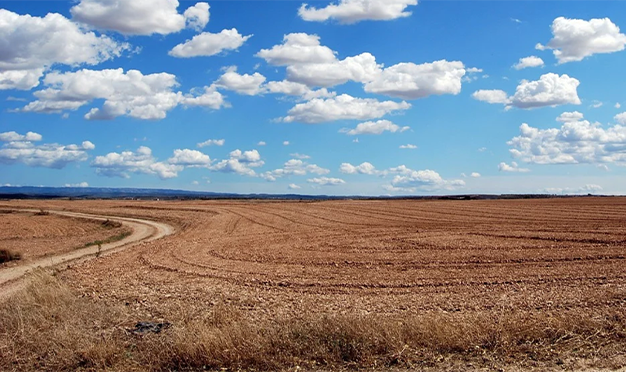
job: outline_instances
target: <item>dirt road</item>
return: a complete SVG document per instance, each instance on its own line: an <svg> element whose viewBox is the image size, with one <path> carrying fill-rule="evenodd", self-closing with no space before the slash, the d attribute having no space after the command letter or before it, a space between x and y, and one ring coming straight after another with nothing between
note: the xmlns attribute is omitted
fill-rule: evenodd
<svg viewBox="0 0 626 372"><path fill-rule="evenodd" d="M73 212L63 211L50 211L50 213L77 218L82 218L100 220L104 221L108 219L122 222L125 226L130 227L133 231L131 235L119 241L102 245L101 247L93 246L61 254L54 255L43 258L18 266L0 269L0 299L10 293L12 293L19 287L19 283L13 283L18 279L22 277L27 273L37 268L43 268L58 267L64 264L76 263L95 258L100 250L99 255L107 255L133 246L141 242L147 242L159 239L165 236L170 235L174 232L174 227L163 223L141 219L110 216L104 216ZM19 210L22 211L31 211L29 210Z"/></svg>

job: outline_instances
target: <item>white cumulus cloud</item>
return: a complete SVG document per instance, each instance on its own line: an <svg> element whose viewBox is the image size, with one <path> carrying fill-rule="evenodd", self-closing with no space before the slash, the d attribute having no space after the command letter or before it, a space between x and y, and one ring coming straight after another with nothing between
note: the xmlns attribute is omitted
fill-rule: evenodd
<svg viewBox="0 0 626 372"><path fill-rule="evenodd" d="M119 43L107 36L99 36L92 32L86 31L60 14L50 13L43 17L20 15L4 9L0 9L0 89L19 89L26 90L39 86L39 80L46 69L58 64L73 66L88 65L95 65L119 56L131 46L127 43Z"/></svg>
<svg viewBox="0 0 626 372"><path fill-rule="evenodd" d="M449 191L463 188L466 183L462 180L447 180L442 178L440 174L432 170L413 170L403 165L384 171L389 174L396 174L389 185L385 188L390 191L396 191L413 192L418 190L427 191L439 191L444 190Z"/></svg>
<svg viewBox="0 0 626 372"><path fill-rule="evenodd" d="M298 64L309 64L335 62L336 60L335 54L330 48L321 45L319 36L302 33L293 33L284 36L283 40L283 44L274 46L270 49L263 49L256 54L256 56L264 59L270 64L277 66L286 66Z"/></svg>
<svg viewBox="0 0 626 372"><path fill-rule="evenodd" d="M560 128L541 129L532 127L525 123L520 126L520 134L506 143L511 147L510 152L513 157L527 163L542 164L592 164L596 165L609 164L626 165L626 127L618 124L605 129L598 123L593 123L582 119L581 115L569 115L571 118L564 122Z"/></svg>
<svg viewBox="0 0 626 372"><path fill-rule="evenodd" d="M210 139L208 140L197 144L197 147L201 148L211 146L222 146L225 144L225 140L223 139L218 139L220 140L214 139Z"/></svg>
<svg viewBox="0 0 626 372"><path fill-rule="evenodd" d="M536 48L540 50L551 49L559 64L576 61L580 61L594 54L611 53L624 50L626 43L626 35L620 33L619 27L612 22L609 18L585 20L579 19L570 19L562 17L558 17L553 22L551 28L552 28L553 38L545 45L537 44Z"/></svg>
<svg viewBox="0 0 626 372"><path fill-rule="evenodd" d="M29 132L24 135L14 132L0 133L0 142L5 142L0 149L0 163L5 164L12 164L21 163L33 167L41 167L57 169L62 169L71 163L84 161L88 159L88 151L95 149L95 145L89 141L85 141L80 145L62 145L54 143L46 144L33 144L43 139L41 135L33 132Z"/></svg>
<svg viewBox="0 0 626 372"><path fill-rule="evenodd" d="M492 104L509 104L510 100L507 93L502 90L478 90L472 94L472 97L477 100L485 102Z"/></svg>
<svg viewBox="0 0 626 372"><path fill-rule="evenodd" d="M318 185L319 186L336 186L341 185L346 183L344 180L337 178L319 177L321 178L316 178L308 179L307 182Z"/></svg>
<svg viewBox="0 0 626 372"><path fill-rule="evenodd" d="M361 174L372 175L379 174L374 165L368 162L365 162L357 166L355 166L349 163L342 163L339 169L341 173L346 174Z"/></svg>
<svg viewBox="0 0 626 372"><path fill-rule="evenodd" d="M540 67L544 66L544 61L540 58L536 56L530 56L528 57L520 58L518 62L514 65L513 66L514 69L519 70L527 68Z"/></svg>
<svg viewBox="0 0 626 372"><path fill-rule="evenodd" d="M451 94L454 95L461 93L462 79L466 72L463 63L458 61L451 61L441 60L430 63L419 64L409 63L402 63L386 68L371 81L366 83L364 87L366 92L382 94L394 97L411 100L415 99L424 98L433 95Z"/></svg>
<svg viewBox="0 0 626 372"><path fill-rule="evenodd" d="M253 96L255 95L262 94L264 90L263 84L266 79L264 76L257 72L251 75L249 74L241 74L237 73L237 68L234 66L230 66L226 71L214 84L216 87L234 91L240 94Z"/></svg>
<svg viewBox="0 0 626 372"><path fill-rule="evenodd" d="M304 176L310 173L320 175L324 175L330 173L330 170L321 167L315 164L309 164L299 159L292 159L285 163L283 167L275 170L263 173L261 177L269 181L275 181L276 179L292 175L297 176Z"/></svg>
<svg viewBox="0 0 626 372"><path fill-rule="evenodd" d="M329 20L336 20L341 23L347 24L351 24L367 20L384 21L407 17L413 13L406 10L409 6L415 6L419 2L416 0L340 0L335 4L331 4L323 8L319 8L311 7L307 4L303 4L298 11L299 16L306 21L312 21L321 22Z"/></svg>
<svg viewBox="0 0 626 372"><path fill-rule="evenodd" d="M152 155L152 149L141 145L136 152L128 151L124 151L120 153L113 152L103 156L97 156L91 164L91 166L96 169L97 174L108 177L114 177L129 178L131 174L140 174L155 175L162 179L168 179L177 177L179 172L184 169L184 165L172 164L165 162L158 162L156 158Z"/></svg>
<svg viewBox="0 0 626 372"><path fill-rule="evenodd" d="M111 30L128 35L147 35L158 34L165 35L178 32L187 27L197 30L203 29L209 21L209 3L200 2L189 8L182 14L178 13L179 2L175 0L134 0L130 1L110 0L81 0L78 4L70 9L73 18L78 21L101 30Z"/></svg>
<svg viewBox="0 0 626 372"><path fill-rule="evenodd" d="M506 91L498 90L481 90L477 91L473 94L473 98L493 104L505 104L509 108L513 107L523 109L530 109L548 106L555 106L569 104L580 105L581 101L578 96L577 89L580 83L577 79L570 77L566 74L560 75L552 73L548 73L541 76L539 80L535 81L522 80L518 86L513 96L507 97Z"/></svg>
<svg viewBox="0 0 626 372"><path fill-rule="evenodd" d="M36 100L23 107L20 111L45 113L60 112L67 110L75 110L97 99L103 99L105 104L100 108L94 108L84 117L89 120L109 120L121 116L129 116L134 118L155 120L165 118L168 112L179 105L192 106L201 106L217 109L226 105L221 94L209 86L203 94L196 96L174 91L178 84L174 75L166 73L160 73L145 75L136 70L130 70L125 73L122 69L96 71L84 69L78 71L65 73L53 72L46 75L44 83L48 88L34 92Z"/></svg>
<svg viewBox="0 0 626 372"><path fill-rule="evenodd" d="M175 46L168 54L174 57L185 58L204 56L211 56L219 54L225 51L231 51L236 50L244 44L252 35L242 36L235 28L228 30L226 29L217 34L213 33L205 32L195 36L190 40L188 40L184 43Z"/></svg>
<svg viewBox="0 0 626 372"><path fill-rule="evenodd" d="M530 170L526 168L520 168L518 164L515 162L511 162L511 164L510 165L504 162L501 162L498 166L499 171L504 172L514 172L523 173L530 172Z"/></svg>
<svg viewBox="0 0 626 372"><path fill-rule="evenodd" d="M341 133L345 133L348 135L357 135L366 134L379 135L386 131L393 133L406 131L411 128L408 126L401 127L388 120L378 120L380 121L373 122L371 121L358 124L355 129L344 129L340 130Z"/></svg>
<svg viewBox="0 0 626 372"><path fill-rule="evenodd" d="M210 170L225 173L233 173L252 177L256 177L257 175L253 168L261 167L265 164L257 150L243 151L238 149L231 152L229 159L224 159L209 167Z"/></svg>
<svg viewBox="0 0 626 372"><path fill-rule="evenodd" d="M370 99L356 98L346 94L335 97L326 99L316 99L303 103L298 104L288 111L288 115L282 119L285 122L301 122L311 124L341 120L367 120L379 118L390 113L409 109L411 106L408 102L379 101L375 99Z"/></svg>

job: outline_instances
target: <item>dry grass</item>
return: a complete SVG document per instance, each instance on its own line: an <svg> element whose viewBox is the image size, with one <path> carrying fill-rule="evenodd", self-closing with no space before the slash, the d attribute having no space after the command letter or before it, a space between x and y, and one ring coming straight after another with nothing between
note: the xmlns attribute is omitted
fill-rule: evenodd
<svg viewBox="0 0 626 372"><path fill-rule="evenodd" d="M584 362L598 367L617 368L624 365L626 352L626 312L622 306L610 312L590 315L564 311L557 313L433 313L402 319L395 317L346 315L340 316L313 315L297 318L250 321L240 312L227 306L217 305L200 314L178 314L171 321L174 325L162 333L137 336L126 331L136 321L126 308L106 306L91 299L75 295L58 279L42 272L37 272L31 276L32 285L0 306L0 370L149 370L154 371L211 369L248 370L281 370L298 366L309 369L327 368L332 369L384 367L445 368L452 363L473 363L492 368L505 365L555 367L562 365L575 368Z"/></svg>
<svg viewBox="0 0 626 372"><path fill-rule="evenodd" d="M20 260L22 257L21 253L6 249L0 249L0 264L7 262Z"/></svg>

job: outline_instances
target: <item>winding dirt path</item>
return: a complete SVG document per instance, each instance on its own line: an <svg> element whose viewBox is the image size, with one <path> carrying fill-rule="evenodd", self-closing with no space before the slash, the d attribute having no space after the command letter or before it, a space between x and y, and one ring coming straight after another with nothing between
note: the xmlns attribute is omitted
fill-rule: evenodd
<svg viewBox="0 0 626 372"><path fill-rule="evenodd" d="M129 248L141 242L148 242L153 241L174 233L175 229L171 226L167 224L159 222L134 218L95 215L83 213L64 211L49 211L49 213L76 218L84 218L104 221L108 219L118 221L132 229L131 235L119 241L114 242L102 245L100 251L100 255L103 256ZM47 268L58 267L65 264L74 264L96 258L99 249L97 245L68 252L45 257L17 266L0 269L0 300L12 293L20 287L20 283L19 279L32 270L39 268ZM20 209L20 211L33 212L37 212L37 210L30 210Z"/></svg>

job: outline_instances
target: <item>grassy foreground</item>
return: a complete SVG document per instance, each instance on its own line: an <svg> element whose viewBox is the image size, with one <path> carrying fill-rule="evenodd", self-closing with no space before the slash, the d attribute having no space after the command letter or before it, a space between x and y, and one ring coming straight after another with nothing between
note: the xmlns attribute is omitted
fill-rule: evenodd
<svg viewBox="0 0 626 372"><path fill-rule="evenodd" d="M138 336L127 331L136 321L126 308L109 307L73 293L57 278L40 271L33 274L29 287L0 305L0 370L48 371L91 370L126 370L149 371L221 369L234 370L286 370L298 367L314 370L406 368L460 370L482 367L507 369L511 367L544 370L568 368L581 369L592 367L614 369L626 366L626 312L623 307L590 313L569 312L551 313L431 313L409 318L393 318L377 316L328 316L314 315L288 319L249 320L238 310L219 305L208 309L203 317L172 316L172 327L159 334Z"/></svg>

